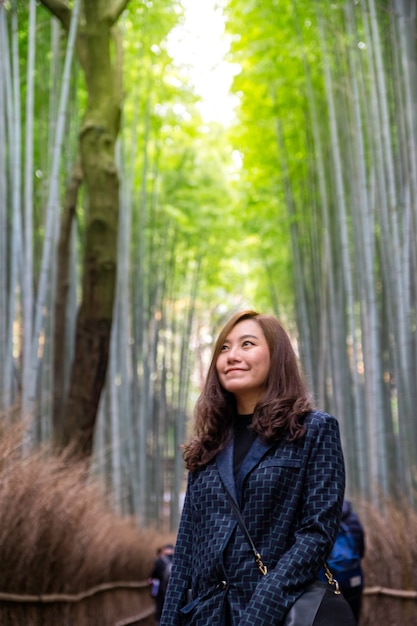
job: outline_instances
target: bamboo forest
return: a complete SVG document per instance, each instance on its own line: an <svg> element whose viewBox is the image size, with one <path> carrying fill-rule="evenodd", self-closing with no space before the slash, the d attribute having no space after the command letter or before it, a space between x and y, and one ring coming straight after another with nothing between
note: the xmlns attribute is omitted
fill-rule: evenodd
<svg viewBox="0 0 417 626"><path fill-rule="evenodd" d="M19 422L22 458L46 443L88 462L90 475L101 478L119 513L137 518L137 523L174 531L178 524L185 481L181 444L185 441L218 330L234 312L249 308L272 314L282 321L292 338L316 404L339 420L347 473L347 495L374 503L400 498L415 506L417 473L417 333L417 89L416 6L413 0L229 0L210 4L223 25L224 62L230 69L231 116L215 119L203 114L203 98L190 75L191 54L181 60L173 53L191 4L203 10L204 0L184 4L177 0L0 0L0 402L3 427ZM206 40L206 57L215 54Z"/></svg>

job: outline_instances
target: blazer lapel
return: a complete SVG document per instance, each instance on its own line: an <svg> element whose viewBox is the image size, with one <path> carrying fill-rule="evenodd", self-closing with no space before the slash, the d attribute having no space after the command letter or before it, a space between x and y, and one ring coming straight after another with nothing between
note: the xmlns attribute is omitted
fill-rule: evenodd
<svg viewBox="0 0 417 626"><path fill-rule="evenodd" d="M236 485L237 501L241 504L241 499L244 479L248 474L259 462L265 454L272 446L274 444L269 444L261 441L261 440L258 436L254 441L248 453L243 462L237 477Z"/></svg>
<svg viewBox="0 0 417 626"><path fill-rule="evenodd" d="M236 487L233 472L233 440L228 443L226 447L219 452L216 456L216 462L220 477L226 489L232 496L235 501L237 501Z"/></svg>
<svg viewBox="0 0 417 626"><path fill-rule="evenodd" d="M220 477L226 489L237 503L240 503L244 480L248 473L258 464L261 459L270 448L272 444L263 443L259 438L256 438L243 462L236 481L234 480L233 467L233 456L234 444L233 440L228 443L226 447L217 454L216 458L216 462Z"/></svg>

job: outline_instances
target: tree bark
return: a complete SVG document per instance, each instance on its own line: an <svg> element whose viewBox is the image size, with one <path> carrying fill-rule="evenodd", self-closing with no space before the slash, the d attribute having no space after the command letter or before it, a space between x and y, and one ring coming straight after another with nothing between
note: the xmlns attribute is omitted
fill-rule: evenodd
<svg viewBox="0 0 417 626"><path fill-rule="evenodd" d="M71 256L70 252L72 227L75 216L79 189L82 183L82 173L78 162L74 168L67 185L59 238L57 256L57 278L55 300L54 354L54 370L53 377L54 381L53 396L53 427L54 433L60 429L62 411L65 395L65 379L67 347L66 342L66 318L68 294L70 282L69 264Z"/></svg>
<svg viewBox="0 0 417 626"><path fill-rule="evenodd" d="M68 393L64 402L60 418L55 418L54 441L58 448L68 448L75 458L87 458L91 455L96 417L101 393L105 383L108 360L116 281L119 208L119 182L115 158L115 143L119 131L122 99L119 76L121 69L112 59L111 53L114 24L129 1L101 2L94 0L83 0L83 20L79 27L77 42L77 53L85 77L87 92L87 106L79 138L79 153L86 191L86 218L81 301L76 323L75 352ZM42 0L43 4L61 21L63 27L67 29L69 10L65 3L55 0Z"/></svg>

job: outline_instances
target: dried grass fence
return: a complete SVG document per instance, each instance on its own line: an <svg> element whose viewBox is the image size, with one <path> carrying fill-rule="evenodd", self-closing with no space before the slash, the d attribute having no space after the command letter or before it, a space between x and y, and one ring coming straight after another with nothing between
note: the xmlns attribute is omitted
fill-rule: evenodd
<svg viewBox="0 0 417 626"><path fill-rule="evenodd" d="M103 497L99 487L87 481L84 468L67 465L63 459L40 453L23 460L20 447L21 432L8 428L0 438L0 625L6 626L153 626L153 604L146 581L159 545L174 540L148 529L138 529L132 520L118 517ZM367 503L355 503L365 528L367 549L364 564L366 580L361 626L417 626L417 512L405 503L400 505L388 504L380 510Z"/></svg>
<svg viewBox="0 0 417 626"><path fill-rule="evenodd" d="M417 511L405 502L387 503L379 509L367 503L360 503L357 508L366 531L366 555L363 563L365 574L365 589L361 622L361 626L417 626Z"/></svg>
<svg viewBox="0 0 417 626"><path fill-rule="evenodd" d="M21 433L14 428L2 432L0 440L0 618L1 626L117 626L153 626L154 606L147 581L158 546L174 538L163 536L153 530L139 530L132 520L118 517L103 496L99 486L87 480L85 468L67 464L63 458L57 458L40 452L23 460L20 445Z"/></svg>

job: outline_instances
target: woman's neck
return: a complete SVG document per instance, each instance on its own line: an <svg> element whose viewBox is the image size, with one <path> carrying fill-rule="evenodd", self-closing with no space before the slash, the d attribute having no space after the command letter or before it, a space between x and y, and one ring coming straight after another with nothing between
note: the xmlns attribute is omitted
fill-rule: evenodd
<svg viewBox="0 0 417 626"><path fill-rule="evenodd" d="M240 415L248 415L254 413L255 408L258 398L254 399L253 397L244 398L246 397L241 397L237 398L236 397L237 413Z"/></svg>

